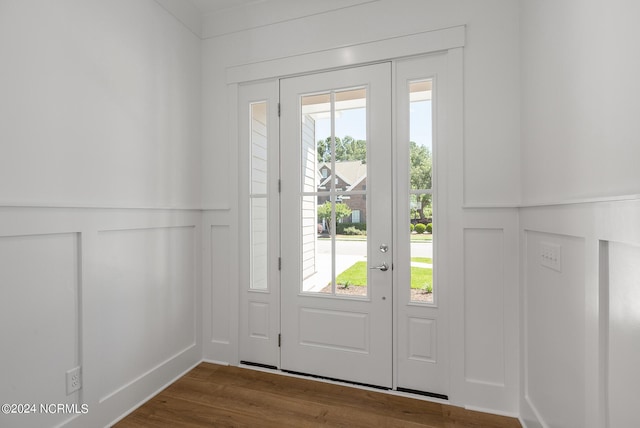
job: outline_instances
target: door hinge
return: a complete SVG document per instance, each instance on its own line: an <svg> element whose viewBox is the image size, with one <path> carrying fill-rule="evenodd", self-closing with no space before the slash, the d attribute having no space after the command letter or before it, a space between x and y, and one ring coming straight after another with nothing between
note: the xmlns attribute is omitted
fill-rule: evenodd
<svg viewBox="0 0 640 428"><path fill-rule="evenodd" d="M279 102L277 108L278 117L282 116L281 115L281 105Z"/></svg>
<svg viewBox="0 0 640 428"><path fill-rule="evenodd" d="M282 265L282 261L280 256L278 259L278 269L280 272Z"/></svg>
<svg viewBox="0 0 640 428"><path fill-rule="evenodd" d="M278 334L278 347L281 347L281 334Z"/></svg>

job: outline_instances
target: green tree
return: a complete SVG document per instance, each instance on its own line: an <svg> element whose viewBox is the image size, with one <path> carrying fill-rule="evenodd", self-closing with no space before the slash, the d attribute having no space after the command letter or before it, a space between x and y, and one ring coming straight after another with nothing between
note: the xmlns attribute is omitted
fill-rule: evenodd
<svg viewBox="0 0 640 428"><path fill-rule="evenodd" d="M356 140L350 136L346 136L343 138L335 137L335 161L359 161L366 162L366 140ZM330 162L332 153L331 146L331 137L327 137L326 139L317 141L317 146L318 162Z"/></svg>
<svg viewBox="0 0 640 428"><path fill-rule="evenodd" d="M330 201L328 201L318 207L317 212L318 220L326 220L327 227L330 232L333 226L331 221L332 213L332 205ZM351 215L352 211L346 204L342 203L335 203L335 218L337 222Z"/></svg>
<svg viewBox="0 0 640 428"><path fill-rule="evenodd" d="M432 188L432 159L431 152L428 147L423 146L411 141L410 144L410 185L412 190L427 190ZM431 203L431 194L423 194L421 195L416 195L418 205L417 212L421 220L427 217L426 209Z"/></svg>
<svg viewBox="0 0 640 428"><path fill-rule="evenodd" d="M343 153L340 160L349 161L359 161L366 162L367 151L366 141L362 140L355 140L350 136L346 136L341 140Z"/></svg>
<svg viewBox="0 0 640 428"><path fill-rule="evenodd" d="M318 164L325 162L330 162L331 158L331 139L330 137L325 140L319 140L317 143L317 148Z"/></svg>

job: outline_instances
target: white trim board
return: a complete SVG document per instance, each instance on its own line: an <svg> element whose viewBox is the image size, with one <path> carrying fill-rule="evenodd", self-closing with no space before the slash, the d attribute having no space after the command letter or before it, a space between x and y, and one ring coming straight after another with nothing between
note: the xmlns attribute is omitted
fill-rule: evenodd
<svg viewBox="0 0 640 428"><path fill-rule="evenodd" d="M448 28L418 33L334 48L304 54L227 67L226 78L227 84L253 81L309 73L318 71L378 62L384 60L436 52L465 46L466 26L456 26Z"/></svg>

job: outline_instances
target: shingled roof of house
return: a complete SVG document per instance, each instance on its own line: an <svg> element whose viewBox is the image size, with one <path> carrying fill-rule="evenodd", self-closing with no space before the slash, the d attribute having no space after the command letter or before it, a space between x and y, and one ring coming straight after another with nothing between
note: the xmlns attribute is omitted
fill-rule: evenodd
<svg viewBox="0 0 640 428"><path fill-rule="evenodd" d="M349 190L357 185L366 178L367 172L367 165L361 161L337 161L335 164L335 175L348 184L348 188L344 190ZM319 163L318 170L319 174L324 167L331 171L331 163L327 162ZM326 185L331 178L332 174L328 174L327 178L321 178L321 187Z"/></svg>

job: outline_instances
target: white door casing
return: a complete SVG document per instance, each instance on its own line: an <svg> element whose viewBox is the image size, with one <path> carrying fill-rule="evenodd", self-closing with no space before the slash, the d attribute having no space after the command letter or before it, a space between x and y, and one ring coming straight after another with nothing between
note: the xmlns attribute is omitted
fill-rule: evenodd
<svg viewBox="0 0 640 428"><path fill-rule="evenodd" d="M450 229L459 219L451 217L453 204L457 207L462 203L460 186L461 170L450 162L461 157L461 86L462 60L461 49L454 49L464 44L464 31L457 27L451 34L457 37L438 39L432 36L450 33L446 31L407 37L407 45L417 53L440 49L425 48L424 40L439 40L441 52L423 57L399 58L392 61L393 79L388 85L394 92L392 121L394 127L393 140L387 161L393 160L393 186L388 188L393 197L392 222L387 223L394 234L390 255L395 266L392 276L394 282L391 330L394 338L388 348L394 357L388 381L354 380L360 382L407 390L425 391L456 396L452 402L460 402L459 386L460 370L464 370L463 348L458 335L449 339L449 334L461 331L459 308L454 304L455 313L443 307L449 300L462 301L459 289L448 282L457 278L448 266L451 252ZM403 266L410 256L402 237L406 232L407 204L401 200L407 187L403 180L402 144L408 140L402 121L408 119L402 111L406 106L402 91L408 80L435 78L434 131L434 163L441 166L441 170L434 169L434 218L437 222L434 261L438 265L434 273L437 295L433 306L407 303L408 288L399 289L407 282L408 266ZM246 361L286 369L284 351L281 362L278 333L284 333L283 344L286 348L290 320L279 317L292 314L285 308L286 296L280 301L280 283L277 260L280 253L285 260L282 274L288 269L285 254L290 248L284 241L280 252L278 225L271 221L281 214L271 208L269 225L270 283L268 291L247 290L251 275L246 264L240 263L240 295L238 361ZM237 129L240 164L240 203L238 215L241 260L247 261L250 253L249 237L248 186L248 127L246 103L268 99L272 141L278 141L277 103L278 99L278 76L324 69L331 64L321 59L323 55L315 53L309 57L318 61L291 62L275 60L267 67L260 63L228 69L228 83L264 78L258 83L240 83L229 87L238 97L238 122L232 121ZM372 58L393 58L395 51L365 49ZM284 149L281 160L283 181L291 166L291 155ZM282 237L289 237L289 224L283 219ZM270 181L270 192L277 193L277 178ZM327 371L322 377L341 378L341 374ZM336 82L327 84L327 88L341 88ZM374 299L377 287L373 287L369 299ZM371 248L377 250L377 244L370 237ZM341 363L344 368L352 368L351 364ZM236 71L251 71L247 76ZM360 53L359 46L349 50ZM269 89L259 95L260 87ZM251 326L259 326L258 335ZM317 362L321 367L326 362L321 359ZM289 369L293 371L310 372L303 369ZM341 54L333 59L340 63ZM358 361L359 368L367 366ZM429 355L437 357L435 363ZM297 118L294 126L300 127ZM251 308L258 309L251 315ZM288 296L300 300L300 296Z"/></svg>

